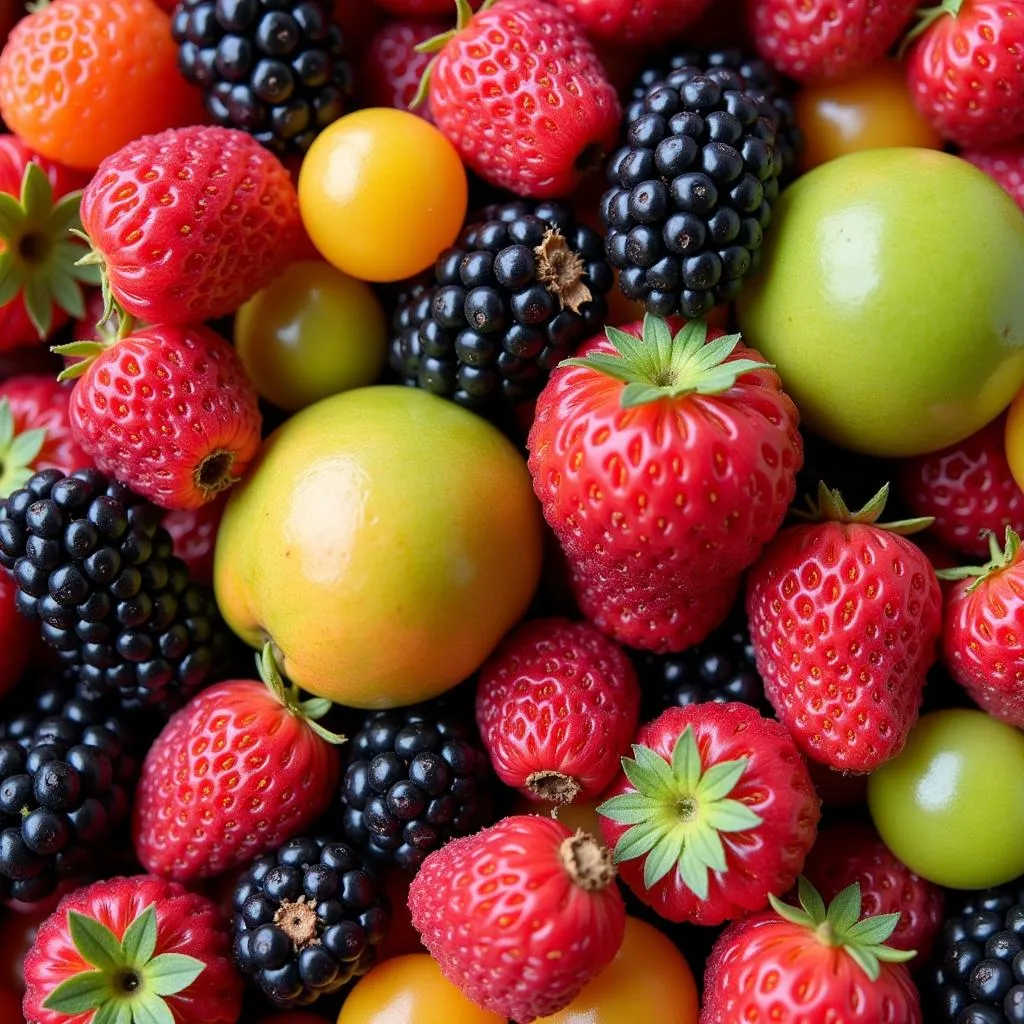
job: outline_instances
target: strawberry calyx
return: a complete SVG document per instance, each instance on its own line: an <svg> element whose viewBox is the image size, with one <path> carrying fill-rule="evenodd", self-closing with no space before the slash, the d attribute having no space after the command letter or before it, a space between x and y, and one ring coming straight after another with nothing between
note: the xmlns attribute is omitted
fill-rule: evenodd
<svg viewBox="0 0 1024 1024"><path fill-rule="evenodd" d="M964 0L942 0L937 6L930 6L917 10L917 23L909 31L902 42L897 55L902 57L911 44L922 35L936 22L947 15L955 17L959 14Z"/></svg>
<svg viewBox="0 0 1024 1024"><path fill-rule="evenodd" d="M921 517L884 523L878 521L884 511L889 495L888 482L859 510L851 511L839 491L831 489L823 482L819 482L817 499L805 495L807 510L793 508L793 516L807 522L835 522L849 524L871 525L881 530L900 536L912 535L929 527L934 521L934 517Z"/></svg>
<svg viewBox="0 0 1024 1024"><path fill-rule="evenodd" d="M615 864L644 856L644 885L648 890L676 869L685 885L701 900L709 898L709 872L723 873L729 870L721 834L741 832L757 827L763 820L744 803L729 797L747 769L747 757L704 766L692 726L687 726L674 743L670 763L648 747L633 745L633 758L622 758L622 770L637 792L615 795L597 807L597 813L618 824L630 826L619 839L613 852Z"/></svg>
<svg viewBox="0 0 1024 1024"><path fill-rule="evenodd" d="M77 341L50 347L51 352L62 357L69 357L77 360L65 367L58 376L58 382L80 378L102 353L106 352L132 333L136 325L134 318L120 310L117 314L117 331L106 330L106 326L114 322L106 315L97 323L97 330L99 335L98 339Z"/></svg>
<svg viewBox="0 0 1024 1024"><path fill-rule="evenodd" d="M880 962L907 963L915 957L916 951L897 950L885 945L899 924L901 914L897 913L861 918L861 891L859 883L854 883L839 893L827 908L821 896L806 878L800 877L798 884L799 908L781 902L773 893L769 898L772 909L787 922L808 929L822 945L842 949L865 973L871 981L876 981L881 973Z"/></svg>
<svg viewBox="0 0 1024 1024"><path fill-rule="evenodd" d="M959 581L971 579L971 583L966 590L970 594L989 578L1010 567L1017 561L1021 546L1021 538L1011 527L1007 525L1004 544L1001 548L997 535L991 531L987 532L990 556L988 562L981 566L961 566L936 571L937 578L946 581Z"/></svg>
<svg viewBox="0 0 1024 1024"><path fill-rule="evenodd" d="M41 452L46 440L46 431L42 429L32 429L16 433L13 411L8 398L3 396L0 400L0 498L5 497L23 486L33 474L32 464Z"/></svg>
<svg viewBox="0 0 1024 1024"><path fill-rule="evenodd" d="M772 368L771 364L746 358L729 360L741 338L739 334L726 335L707 341L708 326L702 319L689 320L674 336L668 323L663 319L648 314L644 317L641 338L613 327L606 327L605 333L616 353L594 352L582 357L564 360L559 366L585 367L625 383L619 402L625 409L669 398L674 398L689 394L712 395L720 394L731 388L744 373Z"/></svg>
<svg viewBox="0 0 1024 1024"><path fill-rule="evenodd" d="M320 738L334 745L339 745L347 741L346 737L329 730L318 722L329 713L333 704L325 698L314 697L303 699L298 687L293 683L286 685L280 671L272 642L268 641L256 658L257 669L260 678L277 700L292 714L299 718Z"/></svg>
<svg viewBox="0 0 1024 1024"><path fill-rule="evenodd" d="M154 904L150 904L131 923L120 940L101 922L74 911L68 911L68 929L74 947L85 962L93 969L80 972L59 985L43 1003L46 1009L72 1017L93 1011L92 1024L148 1024L173 1020L174 1016L165 998L184 991L202 974L206 965L200 960L184 954L172 953L155 954L158 938L158 926Z"/></svg>

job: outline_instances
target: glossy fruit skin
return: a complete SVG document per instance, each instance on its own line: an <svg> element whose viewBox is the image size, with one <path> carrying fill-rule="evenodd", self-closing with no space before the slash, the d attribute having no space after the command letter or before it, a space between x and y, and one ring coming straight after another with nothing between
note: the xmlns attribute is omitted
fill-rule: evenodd
<svg viewBox="0 0 1024 1024"><path fill-rule="evenodd" d="M411 277L431 266L441 251L453 243L463 223L469 198L465 169L454 147L435 127L414 114L389 108L372 108L346 115L319 135L303 160L298 186L302 220L313 243L327 261L356 279L373 282L392 282Z"/></svg>
<svg viewBox="0 0 1024 1024"><path fill-rule="evenodd" d="M777 206L760 276L749 282L737 304L738 321L747 343L775 364L807 427L847 450L888 457L911 456L946 447L974 433L1005 409L1024 381L1024 298L1018 284L1024 274L1024 221L1008 196L964 160L924 149L890 149L852 153L813 170L784 191ZM966 218L956 247L939 244L945 234L933 211L953 204ZM893 344L896 337L928 338L926 349Z"/></svg>
<svg viewBox="0 0 1024 1024"><path fill-rule="evenodd" d="M340 774L338 751L278 700L262 682L234 680L206 689L172 717L146 755L133 810L133 838L136 855L147 871L185 884L242 866L312 825L328 806Z"/></svg>
<svg viewBox="0 0 1024 1024"><path fill-rule="evenodd" d="M0 648L3 652L3 657L0 661L0 696L7 694L16 686L26 668L35 639L35 631L30 620L20 615L15 602L17 587L9 575L0 569Z"/></svg>
<svg viewBox="0 0 1024 1024"><path fill-rule="evenodd" d="M194 323L227 315L281 272L298 248L300 232L297 197L290 175L278 159L245 132L214 126L172 130L131 142L104 161L82 196L81 218L94 248L101 254L114 297L130 315L153 324Z"/></svg>
<svg viewBox="0 0 1024 1024"><path fill-rule="evenodd" d="M206 585L212 584L214 555L218 527L226 504L228 493L224 493L195 509L181 509L168 511L161 523L171 536L174 543L174 554L188 566L190 576L194 581Z"/></svg>
<svg viewBox="0 0 1024 1024"><path fill-rule="evenodd" d="M880 768L868 781L868 805L875 825L886 846L916 874L939 885L959 889L980 889L1004 884L1024 873L1024 738L1018 730L980 711L958 709L934 712L922 717L900 756Z"/></svg>
<svg viewBox="0 0 1024 1024"><path fill-rule="evenodd" d="M963 151L960 155L990 176L1008 192L1024 211L1024 143L1016 142L998 148L984 151L972 150Z"/></svg>
<svg viewBox="0 0 1024 1024"><path fill-rule="evenodd" d="M908 55L908 85L918 107L944 138L965 147L988 147L1013 140L1024 131L1024 107L1019 100L1024 93L1024 3L1020 0L964 0L957 13L937 17L914 44Z"/></svg>
<svg viewBox="0 0 1024 1024"><path fill-rule="evenodd" d="M429 103L435 123L454 144L466 166L489 183L522 196L549 198L569 194L579 181L582 173L616 142L622 110L617 96L581 27L563 11L541 0L505 0L498 6L477 16L440 51L430 81ZM502 82L497 90L488 85L492 80Z"/></svg>
<svg viewBox="0 0 1024 1024"><path fill-rule="evenodd" d="M247 643L260 648L269 633L283 655L282 672L303 689L351 707L384 709L434 697L472 674L525 612L540 577L543 527L521 456L494 427L450 402L411 388L373 387L333 396L295 415L266 442L252 470L230 498L220 528L215 559L215 590L227 622ZM308 616L310 606L319 609L315 623Z"/></svg>
<svg viewBox="0 0 1024 1024"><path fill-rule="evenodd" d="M369 286L346 275L322 260L293 262L279 277L241 306L235 317L235 345L244 368L260 395L278 407L292 413L334 393L375 383L380 375L386 356L387 323L379 301Z"/></svg>
<svg viewBox="0 0 1024 1024"><path fill-rule="evenodd" d="M261 418L256 395L233 348L207 328L166 325L144 328L104 351L77 381L70 403L71 426L76 441L91 457L95 466L164 508L192 509L212 500L241 476L260 447ZM201 478L208 461L210 476Z"/></svg>
<svg viewBox="0 0 1024 1024"><path fill-rule="evenodd" d="M805 763L784 727L745 704L730 703L671 708L640 728L633 743L648 747L669 763L677 739L688 726L693 728L704 767L745 757L749 763L729 798L742 802L763 819L761 824L744 832L719 834L726 853L727 872L709 872L709 896L703 901L685 885L678 867L648 890L644 883L644 856L618 863L619 877L641 901L667 920L711 926L766 907L769 893L779 895L787 891L797 879L816 836L820 806ZM629 827L601 815L601 827L607 845L612 849ZM607 792L606 797L637 792L623 773Z"/></svg>
<svg viewBox="0 0 1024 1024"><path fill-rule="evenodd" d="M150 875L101 881L78 890L63 899L55 913L40 927L35 944L25 960L26 993L23 1006L26 1018L38 1024L89 1024L91 1012L72 1016L44 1009L42 1005L56 986L73 975L90 969L73 945L66 922L69 910L97 919L121 939L129 924L153 903L158 927L156 953L182 953L203 961L206 966L200 977L181 993L165 998L176 1024L191 1024L198 1019L211 1024L236 1024L241 1012L242 982L232 964L226 925L218 908L205 897L189 893L179 885Z"/></svg>
<svg viewBox="0 0 1024 1024"><path fill-rule="evenodd" d="M634 47L663 48L667 41L678 37L710 7L712 0L643 0L639 4L625 0L555 0L556 4L581 25L592 40Z"/></svg>
<svg viewBox="0 0 1024 1024"><path fill-rule="evenodd" d="M60 0L21 20L11 34L0 58L0 112L9 129L37 152L72 167L92 171L110 154L139 137L183 125L203 122L202 96L182 79L176 67L177 49L171 37L169 16L149 0Z"/></svg>
<svg viewBox="0 0 1024 1024"><path fill-rule="evenodd" d="M392 107L402 110L409 110L431 58L429 54L416 53L415 46L448 30L450 26L445 21L397 20L388 22L375 34L366 51L360 80L367 105L375 107ZM429 121L433 120L428 103L424 103L410 111ZM447 5L441 13L450 14Z"/></svg>
<svg viewBox="0 0 1024 1024"><path fill-rule="evenodd" d="M623 902L614 882L591 892L573 880L560 852L573 833L555 820L530 815L507 818L475 835L458 839L430 855L410 886L409 904L414 924L430 954L440 963L442 973L478 1005L523 1024L564 1008L613 959L623 940L625 917ZM532 984L526 989L521 983L524 962L530 966Z"/></svg>

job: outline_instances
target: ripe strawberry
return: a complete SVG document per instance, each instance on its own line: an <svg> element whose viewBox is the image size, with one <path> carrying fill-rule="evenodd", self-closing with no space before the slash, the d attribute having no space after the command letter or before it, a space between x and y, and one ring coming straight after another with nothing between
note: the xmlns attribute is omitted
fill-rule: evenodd
<svg viewBox="0 0 1024 1024"><path fill-rule="evenodd" d="M471 836L456 839L428 856L410 886L409 903L413 923L444 975L470 999L491 1012L525 1024L563 1009L595 975L610 963L621 945L625 924L625 910L608 853L589 834L575 833L551 818L529 815L509 817Z"/></svg>
<svg viewBox="0 0 1024 1024"><path fill-rule="evenodd" d="M573 360L555 370L540 397L528 442L530 471L547 520L569 559L579 597L595 619L602 599L616 602L601 627L622 639L655 650L673 650L701 632L692 623L711 626L728 608L723 592L731 579L753 562L780 525L793 495L802 453L795 406L782 391L778 376L756 353L698 320L679 327L649 316L642 323L607 331L608 338L588 341ZM717 592L714 614L694 610L710 588Z"/></svg>
<svg viewBox="0 0 1024 1024"><path fill-rule="evenodd" d="M943 0L940 5L927 8L909 39L915 40L908 59L908 81L915 103L923 115L943 137L964 147L989 147L1010 141L1024 133L1024 0Z"/></svg>
<svg viewBox="0 0 1024 1024"><path fill-rule="evenodd" d="M481 735L497 774L505 784L539 800L561 803L589 799L604 791L618 772L619 760L636 731L639 719L640 692L634 667L619 647L590 625L554 618L537 620L520 625L503 642L480 671L476 700L476 716Z"/></svg>
<svg viewBox="0 0 1024 1024"><path fill-rule="evenodd" d="M1008 525L1024 532L1024 495L1011 474L1004 447L1005 419L1004 415L966 439L943 450L906 460L901 464L899 476L901 492L915 515L933 517L931 532L938 541L949 549L975 557L983 557L989 552L987 533L1002 535Z"/></svg>
<svg viewBox="0 0 1024 1024"><path fill-rule="evenodd" d="M394 108L408 110L416 97L420 84L430 62L430 55L416 51L417 46L445 32L446 26L439 22L405 20L389 22L376 33L366 51L361 79L365 100L368 106ZM433 118L428 104L421 104L412 111L432 123Z"/></svg>
<svg viewBox="0 0 1024 1024"><path fill-rule="evenodd" d="M997 149L983 151L975 150L964 151L960 155L990 176L1016 201L1019 207L1024 211L1024 140L1002 146Z"/></svg>
<svg viewBox="0 0 1024 1024"><path fill-rule="evenodd" d="M897 40L910 21L918 5L917 0L838 0L748 0L748 14L752 35L762 56L779 71L800 82L849 77L869 67L881 58Z"/></svg>
<svg viewBox="0 0 1024 1024"><path fill-rule="evenodd" d="M668 920L709 926L766 907L770 894L782 894L794 884L815 838L821 808L806 766L785 728L742 703L710 703L670 708L638 731L633 747L633 758L622 759L623 774L609 791L609 798L597 808L606 841L612 846L620 875L638 898Z"/></svg>
<svg viewBox="0 0 1024 1024"><path fill-rule="evenodd" d="M624 46L663 48L666 43L677 37L698 20L711 5L712 0L554 0L560 7L585 29L592 39Z"/></svg>
<svg viewBox="0 0 1024 1024"><path fill-rule="evenodd" d="M297 194L290 175L280 161L246 132L214 126L173 130L134 140L104 161L82 196L81 218L94 250L88 258L102 267L110 297L131 315L152 324L196 323L230 314L273 279L290 261L301 239Z"/></svg>
<svg viewBox="0 0 1024 1024"><path fill-rule="evenodd" d="M604 154L616 141L621 115L619 99L584 32L567 14L543 0L504 0L492 7L493 0L487 0L475 16L465 0L457 0L458 16L456 28L420 46L420 51L437 54L424 78L434 122L456 147L466 165L489 183L523 196L550 197L569 194L586 172L598 166Z"/></svg>
<svg viewBox="0 0 1024 1024"><path fill-rule="evenodd" d="M54 914L43 923L25 962L26 991L23 1006L26 1019L36 1024L97 1024L102 1021L120 1024L148 1021L170 1024L235 1024L241 1013L242 982L232 964L226 923L217 907L205 897L186 892L180 885L147 875L101 881L65 896Z"/></svg>
<svg viewBox="0 0 1024 1024"><path fill-rule="evenodd" d="M820 895L801 878L799 910L772 899L773 910L738 921L727 928L714 945L704 979L705 1000L699 1024L735 1024L774 1020L791 1024L922 1024L920 998L904 962L914 954L884 945L898 923L897 915L861 918L859 886L853 885L839 894L827 909Z"/></svg>
<svg viewBox="0 0 1024 1024"><path fill-rule="evenodd" d="M296 686L285 688L268 643L258 661L262 682L237 680L221 683L200 693L171 718L145 757L134 808L133 835L136 856L147 871L187 883L244 865L302 831L328 808L341 770L335 744L344 740L317 724L332 705L323 699L300 700Z"/></svg>
<svg viewBox="0 0 1024 1024"><path fill-rule="evenodd" d="M167 325L143 328L121 340L73 343L55 348L58 353L83 357L64 371L62 378L78 378L71 397L70 416L75 439L92 459L95 466L164 508L196 509L236 483L259 448L261 423L257 396L234 349L207 328Z"/></svg>
<svg viewBox="0 0 1024 1024"><path fill-rule="evenodd" d="M217 532L228 497L226 492L197 508L168 511L161 524L170 533L174 543L174 554L185 562L189 569L190 576L194 581L205 584L212 584L214 555Z"/></svg>
<svg viewBox="0 0 1024 1024"><path fill-rule="evenodd" d="M941 593L934 569L922 551L901 535L923 528L930 520L878 524L888 493L887 484L861 511L851 514L839 494L822 485L811 515L827 521L797 525L783 530L768 547L747 578L746 606L757 665L773 708L805 755L841 771L869 772L899 753L918 715L926 674L934 661L941 620Z"/></svg>

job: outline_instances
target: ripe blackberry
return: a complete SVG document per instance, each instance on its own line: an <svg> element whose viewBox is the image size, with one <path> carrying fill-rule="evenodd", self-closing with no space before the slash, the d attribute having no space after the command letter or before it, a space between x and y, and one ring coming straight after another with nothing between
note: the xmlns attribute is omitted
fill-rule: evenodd
<svg viewBox="0 0 1024 1024"><path fill-rule="evenodd" d="M331 0L182 0L172 18L172 33L179 48L179 66L186 79L204 89L207 109L216 124L245 130L278 155L305 152L319 132L343 115L351 87L351 68L343 58L343 41L340 27L333 21Z"/></svg>
<svg viewBox="0 0 1024 1024"><path fill-rule="evenodd" d="M415 370L410 377L406 368L413 367L418 368L423 352L419 336L420 327L430 319L436 286L432 280L427 282L419 281L396 295L391 320L391 338L389 346L389 363L392 371L408 386L418 386L418 377Z"/></svg>
<svg viewBox="0 0 1024 1024"><path fill-rule="evenodd" d="M271 1003L284 1008L309 1005L323 995L332 993L369 969L375 961L377 944L383 939L390 923L390 907L374 872L349 845L332 839L299 837L285 842L278 850L257 858L238 882L234 890L233 949L236 964L243 973L251 977Z"/></svg>
<svg viewBox="0 0 1024 1024"><path fill-rule="evenodd" d="M375 860L414 872L428 854L453 838L472 833L487 823L491 777L489 759L471 728L444 708L424 706L369 713L350 744L351 756L342 785L342 826L346 839Z"/></svg>
<svg viewBox="0 0 1024 1024"><path fill-rule="evenodd" d="M38 473L0 504L0 564L11 572L17 586L16 603L22 614L41 622L41 635L79 679L80 692L88 696L116 693L125 709L158 704L170 696L185 697L210 680L225 652L228 642L211 591L191 582L186 565L172 554L172 538L160 524L162 511L94 469L82 470L69 476L52 469Z"/></svg>
<svg viewBox="0 0 1024 1024"><path fill-rule="evenodd" d="M773 119L763 116L757 99L746 91L743 76L728 68L683 67L675 70L647 93L638 116L628 123L626 143L611 159L608 174L614 186L601 197L601 218L607 230L606 249L610 263L619 269L619 286L627 297L644 303L649 312L663 317L679 312L689 318L702 316L716 305L736 299L746 278L757 270L764 236L778 192L781 162Z"/></svg>
<svg viewBox="0 0 1024 1024"><path fill-rule="evenodd" d="M390 346L391 368L407 382L481 412L510 406L537 396L552 369L586 338L602 330L608 307L605 295L614 281L598 233L575 221L570 211L561 204L517 202L487 208L436 261L430 318L420 320L421 305L407 309Z"/></svg>

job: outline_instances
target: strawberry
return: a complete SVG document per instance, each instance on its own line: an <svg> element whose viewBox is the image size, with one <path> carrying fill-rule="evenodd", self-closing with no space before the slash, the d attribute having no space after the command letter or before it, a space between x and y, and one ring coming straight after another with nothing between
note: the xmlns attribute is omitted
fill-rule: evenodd
<svg viewBox="0 0 1024 1024"><path fill-rule="evenodd" d="M854 883L859 883L864 915L874 917L898 913L899 919L887 943L893 949L917 951L913 964L920 966L926 962L943 921L944 895L938 886L921 878L909 869L890 852L870 825L848 821L822 830L805 864L804 874L827 902Z"/></svg>
<svg viewBox="0 0 1024 1024"><path fill-rule="evenodd" d="M914 42L908 58L908 84L918 109L941 136L964 147L989 147L1010 141L1024 133L1024 0L942 0L941 5L922 10L919 23L907 39Z"/></svg>
<svg viewBox="0 0 1024 1024"><path fill-rule="evenodd" d="M1020 208L1024 211L1024 141L1017 141L992 150L981 151L977 150L964 151L960 155L990 176L1014 199Z"/></svg>
<svg viewBox="0 0 1024 1024"><path fill-rule="evenodd" d="M455 146L466 165L487 182L525 197L555 197L571 192L586 172L600 165L604 153L616 142L621 116L619 99L583 30L563 11L541 0L486 0L475 16L466 0L457 0L458 19L455 29L418 46L419 52L436 53L424 77L418 102L428 88L430 109L436 125Z"/></svg>
<svg viewBox="0 0 1024 1024"><path fill-rule="evenodd" d="M246 132L212 126L174 129L133 141L104 160L82 197L81 218L93 249L87 260L102 268L109 310L115 301L130 315L154 324L196 323L230 314L268 283L289 263L301 237L297 195L290 175L278 159Z"/></svg>
<svg viewBox="0 0 1024 1024"><path fill-rule="evenodd" d="M557 821L539 816L511 816L473 835L457 839L428 856L410 886L409 903L412 919L427 949L438 962L444 975L475 1003L495 1014L525 1024L563 1009L613 959L623 940L626 914L609 855L594 838L582 832L573 833Z"/></svg>
<svg viewBox="0 0 1024 1024"><path fill-rule="evenodd" d="M170 534L174 543L174 554L187 564L191 578L198 583L212 584L214 552L217 532L229 494L223 493L213 500L193 509L172 510L165 515L162 525Z"/></svg>
<svg viewBox="0 0 1024 1024"><path fill-rule="evenodd" d="M673 650L702 638L726 614L729 582L753 562L780 525L793 494L802 456L797 412L774 371L735 335L727 336L699 321L669 323L650 316L642 322L607 330L607 339L593 339L553 373L537 402L536 417L528 438L530 472L547 521L568 557L578 595L591 618L599 618L607 601L602 628L620 639L655 650ZM715 600L702 610L698 604L711 589Z"/></svg>
<svg viewBox="0 0 1024 1024"><path fill-rule="evenodd" d="M124 1024L159 1021L168 1024L235 1024L241 1013L242 982L232 964L226 923L217 907L205 897L189 893L177 884L147 875L101 881L71 893L42 925L24 964L26 989L23 1006L26 1019L36 1024Z"/></svg>
<svg viewBox="0 0 1024 1024"><path fill-rule="evenodd" d="M780 532L747 577L746 607L757 665L772 705L804 754L840 771L869 772L899 753L918 715L926 673L934 661L941 620L941 594L935 572L924 553L901 535L926 527L929 519L887 524L878 523L888 495L887 484L859 512L851 513L839 495L822 484L810 515L827 521L795 525Z"/></svg>
<svg viewBox="0 0 1024 1024"><path fill-rule="evenodd" d="M505 639L480 671L476 697L476 716L481 735L498 777L506 784L538 800L561 803L590 799L604 791L618 772L619 757L626 751L639 722L640 691L634 667L620 648L591 625L554 618L523 623Z"/></svg>
<svg viewBox="0 0 1024 1024"><path fill-rule="evenodd" d="M135 853L147 871L185 883L243 866L311 825L329 806L341 770L335 745L344 740L317 723L332 706L323 699L300 700L297 687L285 687L268 643L258 661L261 681L226 681L201 692L171 718L150 749L143 765L132 818Z"/></svg>
<svg viewBox="0 0 1024 1024"><path fill-rule="evenodd" d="M804 878L800 880L800 909L772 900L772 910L739 921L727 928L714 945L704 978L705 999L699 1024L740 1024L775 1020L789 1024L923 1024L919 995L904 964L914 954L884 945L898 923L898 915L861 918L861 896L856 883L840 893L826 910L823 899Z"/></svg>
<svg viewBox="0 0 1024 1024"><path fill-rule="evenodd" d="M782 894L794 884L815 838L821 808L806 766L785 728L742 703L710 703L670 708L638 731L631 758L623 758L621 775L597 809L606 841L611 845L621 877L639 899L668 920L709 926L765 907L771 894Z"/></svg>
<svg viewBox="0 0 1024 1024"><path fill-rule="evenodd" d="M438 22L405 20L389 22L376 33L367 48L363 63L362 86L367 105L377 107L391 107L408 110L416 97L420 83L430 61L430 55L416 51L416 46L446 32L446 25ZM412 111L429 121L433 119L428 105L421 104Z"/></svg>
<svg viewBox="0 0 1024 1024"><path fill-rule="evenodd" d="M866 69L880 59L897 40L914 15L918 0L749 0L748 11L751 33L762 56L780 72L802 83L850 77Z"/></svg>
<svg viewBox="0 0 1024 1024"><path fill-rule="evenodd" d="M556 0L557 4L586 30L591 39L623 46L663 48L666 42L676 38L700 18L713 0Z"/></svg>
<svg viewBox="0 0 1024 1024"><path fill-rule="evenodd" d="M95 466L164 508L195 509L235 484L259 449L261 424L258 397L233 347L211 331L199 326L164 325L145 328L114 341L76 342L53 349L60 354L82 357L61 374L61 379L78 378L70 402L70 422L76 440L91 457Z"/></svg>
<svg viewBox="0 0 1024 1024"><path fill-rule="evenodd" d="M899 479L901 493L915 515L933 517L931 533L945 547L969 556L984 557L989 551L987 534L991 532L1001 535L1008 525L1019 531L1024 530L1024 494L1012 476L1005 452L1005 415L966 439L943 450L905 460L900 466Z"/></svg>

